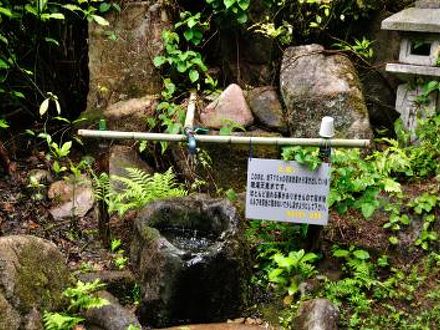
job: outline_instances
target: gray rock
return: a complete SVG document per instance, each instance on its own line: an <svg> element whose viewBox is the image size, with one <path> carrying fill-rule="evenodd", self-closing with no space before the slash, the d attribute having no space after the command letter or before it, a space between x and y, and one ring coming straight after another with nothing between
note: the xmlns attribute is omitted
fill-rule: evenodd
<svg viewBox="0 0 440 330"><path fill-rule="evenodd" d="M51 242L36 237L25 235L14 235L0 238L0 329L17 330L15 329L38 330L43 328L40 315L42 311L60 309L63 305L62 291L69 285L69 272L64 262L64 258Z"/></svg>
<svg viewBox="0 0 440 330"><path fill-rule="evenodd" d="M245 127L250 126L254 120L252 113L247 104L242 90L237 84L231 84L223 91L216 101L209 104L199 115L202 125L211 128L218 129L226 125L228 120L236 123Z"/></svg>
<svg viewBox="0 0 440 330"><path fill-rule="evenodd" d="M87 323L95 326L99 327L104 330L126 330L131 325L136 326L140 329L141 326L135 315L130 311L119 304L118 300L108 292L104 291L100 291L96 295L107 300L109 304L99 308L88 309L84 315Z"/></svg>
<svg viewBox="0 0 440 330"><path fill-rule="evenodd" d="M110 179L113 186L117 189L122 189L123 187L122 183L116 181L110 178L114 175L122 177L127 177L128 175L126 168L138 168L150 174L154 173L154 170L145 162L141 159L136 149L132 147L119 145L115 145L110 147L109 156L109 171Z"/></svg>
<svg viewBox="0 0 440 330"><path fill-rule="evenodd" d="M246 98L251 109L256 118L264 125L269 128L282 131L287 131L287 126L284 117L282 106L280 102L276 91L274 87L268 86L263 87L258 87L251 90L246 93Z"/></svg>
<svg viewBox="0 0 440 330"><path fill-rule="evenodd" d="M331 115L335 120L336 137L355 138L370 138L372 133L369 123L368 113L364 100L359 79L354 67L348 58L341 55L326 55L322 46L315 44L305 46L289 47L285 52L283 56L280 78L281 93L287 110L287 117L291 130L291 134L296 137L317 137L322 117Z"/></svg>
<svg viewBox="0 0 440 330"><path fill-rule="evenodd" d="M235 209L228 201L221 199L212 199L202 194L188 197L155 202L140 211L135 221L134 233L130 254L132 263L138 275L141 288L142 302L140 313L140 322L157 327L162 327L180 323L193 323L214 322L237 316L244 302L246 292L245 287L247 277L248 255L239 228L239 219Z"/></svg>
<svg viewBox="0 0 440 330"><path fill-rule="evenodd" d="M297 316L293 322L293 329L300 330L334 330L338 329L337 325L337 321L339 316L339 312L337 308L330 303L327 299L315 299L303 302L300 307Z"/></svg>
<svg viewBox="0 0 440 330"><path fill-rule="evenodd" d="M78 180L72 177L68 180L63 180L55 182L49 187L48 193L48 197L52 200L55 205L49 211L49 212L55 220L59 220L71 217L83 217L91 210L94 205L95 199L91 181L87 177L83 176Z"/></svg>
<svg viewBox="0 0 440 330"><path fill-rule="evenodd" d="M94 121L102 117L103 110L120 101L156 94L161 90L162 84L159 72L154 66L152 61L155 56L161 54L163 49L162 34L163 30L172 26L166 3L166 1L146 0L148 1L123 1L121 12L111 12L104 17L110 22L111 29L117 40L109 40L108 27L102 27L94 23L89 24L89 65L90 77L87 110L85 116Z"/></svg>
<svg viewBox="0 0 440 330"><path fill-rule="evenodd" d="M437 9L440 8L440 0L418 0L417 2L416 0L415 7L418 8L433 8Z"/></svg>
<svg viewBox="0 0 440 330"><path fill-rule="evenodd" d="M103 117L107 119L108 128L112 130L131 131L144 131L147 129L146 118L154 115L155 109L158 103L158 97L155 95L148 95L140 98L133 98L128 100L120 101L107 107L103 112Z"/></svg>

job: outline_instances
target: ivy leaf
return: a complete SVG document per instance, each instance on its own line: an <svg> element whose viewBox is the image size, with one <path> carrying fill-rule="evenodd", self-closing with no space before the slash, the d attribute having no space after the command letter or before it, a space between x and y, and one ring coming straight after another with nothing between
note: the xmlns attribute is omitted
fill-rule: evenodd
<svg viewBox="0 0 440 330"><path fill-rule="evenodd" d="M372 216L374 212L376 209L376 205L372 203L363 203L361 207L361 211L364 217L367 219Z"/></svg>
<svg viewBox="0 0 440 330"><path fill-rule="evenodd" d="M192 83L197 82L195 81L199 80L199 75L198 71L194 70L191 70L189 73L189 77Z"/></svg>

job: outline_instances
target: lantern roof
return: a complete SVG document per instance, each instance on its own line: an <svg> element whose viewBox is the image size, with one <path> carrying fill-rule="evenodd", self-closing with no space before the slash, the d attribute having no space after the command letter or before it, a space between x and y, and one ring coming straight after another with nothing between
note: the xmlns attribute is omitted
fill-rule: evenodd
<svg viewBox="0 0 440 330"><path fill-rule="evenodd" d="M389 17L382 22L382 29L387 30L406 31L410 32L433 33L440 33L440 0L421 0L416 3L416 7L405 9Z"/></svg>

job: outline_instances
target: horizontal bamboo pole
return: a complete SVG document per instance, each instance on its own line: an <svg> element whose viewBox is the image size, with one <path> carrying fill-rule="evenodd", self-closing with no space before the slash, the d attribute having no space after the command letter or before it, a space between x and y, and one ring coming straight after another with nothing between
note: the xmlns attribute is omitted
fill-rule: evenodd
<svg viewBox="0 0 440 330"><path fill-rule="evenodd" d="M196 141L203 143L216 143L258 145L291 146L310 146L321 147L326 146L348 148L367 148L370 144L370 140L364 139L335 139L313 138L291 138L269 137L255 137L233 136L201 135L194 135ZM80 129L77 134L84 137L107 139L127 139L153 141L176 142L187 142L187 137L182 134L150 133L114 131L105 131Z"/></svg>

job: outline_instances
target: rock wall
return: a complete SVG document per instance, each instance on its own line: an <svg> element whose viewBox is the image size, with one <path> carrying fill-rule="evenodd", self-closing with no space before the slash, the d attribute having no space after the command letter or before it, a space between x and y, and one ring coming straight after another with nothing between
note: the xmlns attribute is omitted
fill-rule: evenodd
<svg viewBox="0 0 440 330"><path fill-rule="evenodd" d="M90 73L88 102L86 116L93 120L102 117L110 106L118 102L141 97L158 93L161 88L161 81L160 76L153 64L153 58L162 52L163 46L161 38L162 31L171 25L165 1L150 1L127 2L123 4L121 12L114 12L105 17L110 23L110 27L103 27L93 23L89 23L89 67ZM112 116L115 109L110 108L109 112Z"/></svg>

